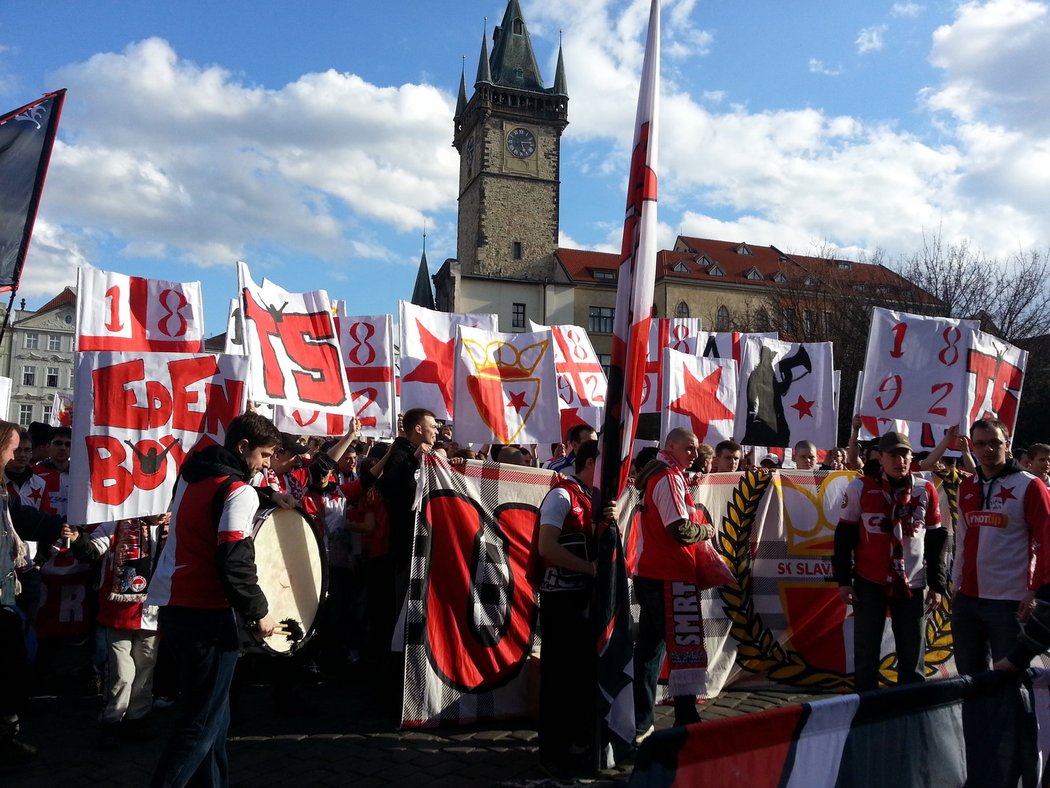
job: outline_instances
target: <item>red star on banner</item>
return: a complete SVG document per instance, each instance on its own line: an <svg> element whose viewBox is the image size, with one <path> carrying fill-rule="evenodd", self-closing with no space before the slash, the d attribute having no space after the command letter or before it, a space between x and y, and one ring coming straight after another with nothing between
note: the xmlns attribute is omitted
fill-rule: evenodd
<svg viewBox="0 0 1050 788"><path fill-rule="evenodd" d="M688 368L683 368L684 380L684 394L669 404L670 411L689 416L693 430L700 442L704 442L712 422L734 419L735 414L718 399L717 392L723 368L720 367L702 380L694 376Z"/></svg>
<svg viewBox="0 0 1050 788"><path fill-rule="evenodd" d="M43 490L38 488L33 488L27 497L36 502L38 506L43 497Z"/></svg>
<svg viewBox="0 0 1050 788"><path fill-rule="evenodd" d="M444 400L449 414L453 411L452 388L455 338L443 341L436 337L423 326L422 321L416 320L423 349L424 360L410 372L402 378L402 382L414 382L429 383L438 386Z"/></svg>
<svg viewBox="0 0 1050 788"><path fill-rule="evenodd" d="M1016 499L1012 491L1012 487L1008 487L1002 486L995 497L999 498L1002 503L1004 503L1009 500L1014 500Z"/></svg>
<svg viewBox="0 0 1050 788"><path fill-rule="evenodd" d="M805 400L803 396L800 395L797 402L789 406L797 411L800 419L806 416L813 418L812 407L816 402Z"/></svg>
<svg viewBox="0 0 1050 788"><path fill-rule="evenodd" d="M528 406L525 400L526 392L512 393L508 392L509 398L508 407L513 407L516 413L520 413L522 409L526 408Z"/></svg>

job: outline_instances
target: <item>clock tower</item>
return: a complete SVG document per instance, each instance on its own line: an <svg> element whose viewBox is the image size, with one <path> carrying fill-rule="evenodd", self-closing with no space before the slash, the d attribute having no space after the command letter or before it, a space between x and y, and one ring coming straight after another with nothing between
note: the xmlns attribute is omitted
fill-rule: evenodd
<svg viewBox="0 0 1050 788"><path fill-rule="evenodd" d="M567 91L562 56L560 50L553 87L544 87L518 0L509 0L502 22L493 32L491 57L483 37L473 96L467 101L465 79L461 83L454 123L454 144L460 155L457 258L461 275L541 282L553 278L559 231L560 139L567 122Z"/></svg>

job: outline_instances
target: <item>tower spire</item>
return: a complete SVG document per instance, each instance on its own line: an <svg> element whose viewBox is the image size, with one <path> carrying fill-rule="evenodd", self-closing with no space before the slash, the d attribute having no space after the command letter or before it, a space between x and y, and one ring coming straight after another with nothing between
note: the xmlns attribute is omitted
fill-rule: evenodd
<svg viewBox="0 0 1050 788"><path fill-rule="evenodd" d="M491 74L493 84L540 92L545 91L539 68L532 48L531 41L518 0L509 0L502 22L493 32L493 51L491 59Z"/></svg>
<svg viewBox="0 0 1050 788"><path fill-rule="evenodd" d="M461 73L461 77L455 114L455 118L460 118L465 110L467 102L465 79L465 55L462 60Z"/></svg>
<svg viewBox="0 0 1050 788"><path fill-rule="evenodd" d="M475 87L479 84L492 84L492 78L487 44L487 16L485 19L485 30L483 34Z"/></svg>
<svg viewBox="0 0 1050 788"><path fill-rule="evenodd" d="M435 309L435 302L431 285L431 279L427 262L425 245L426 239L425 221L424 219L423 240L423 249L411 299L412 305L423 307L431 310Z"/></svg>
<svg viewBox="0 0 1050 788"><path fill-rule="evenodd" d="M554 84L552 90L553 95L568 96L567 85L565 74L563 55L561 42L559 40L559 49Z"/></svg>

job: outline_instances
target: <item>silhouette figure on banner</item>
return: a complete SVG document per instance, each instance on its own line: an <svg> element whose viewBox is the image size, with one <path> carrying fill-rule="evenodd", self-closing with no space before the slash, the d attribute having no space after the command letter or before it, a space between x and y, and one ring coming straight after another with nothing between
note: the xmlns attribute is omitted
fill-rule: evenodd
<svg viewBox="0 0 1050 788"><path fill-rule="evenodd" d="M771 348L762 346L759 362L749 376L746 388L747 410L744 435L741 442L747 445L775 447L785 447L790 445L790 429L786 421L783 400L793 383L812 373L812 362L806 349L800 346L795 354L782 360L774 366L775 351ZM796 369L803 369L803 374L795 375Z"/></svg>

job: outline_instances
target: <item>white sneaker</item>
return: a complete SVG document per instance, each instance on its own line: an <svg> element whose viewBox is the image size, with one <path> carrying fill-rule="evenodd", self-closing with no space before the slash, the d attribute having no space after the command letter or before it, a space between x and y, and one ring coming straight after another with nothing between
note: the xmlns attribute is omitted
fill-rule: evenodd
<svg viewBox="0 0 1050 788"><path fill-rule="evenodd" d="M650 725L648 729L644 732L635 737L634 744L636 747L639 746L653 733L655 729L653 725Z"/></svg>

